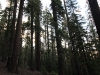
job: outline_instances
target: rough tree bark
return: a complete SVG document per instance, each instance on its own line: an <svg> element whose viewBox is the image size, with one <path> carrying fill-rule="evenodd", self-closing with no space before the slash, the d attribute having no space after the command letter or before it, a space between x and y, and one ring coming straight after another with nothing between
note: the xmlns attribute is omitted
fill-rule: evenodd
<svg viewBox="0 0 100 75"><path fill-rule="evenodd" d="M9 71L12 72L18 73L18 58L19 46L20 42L21 30L22 22L22 18L23 10L24 0L20 0L20 5L18 17L17 23L16 27L17 25L16 30L15 39L13 49L12 55L11 62L10 66Z"/></svg>
<svg viewBox="0 0 100 75"><path fill-rule="evenodd" d="M11 32L9 33L11 33L10 38L10 42L9 46L10 56L9 54L6 66L8 69L10 67L11 57L13 49L14 41L15 36L14 38L15 31L15 27L16 17L17 3L17 0L15 0L14 3L14 5L13 16L11 28Z"/></svg>

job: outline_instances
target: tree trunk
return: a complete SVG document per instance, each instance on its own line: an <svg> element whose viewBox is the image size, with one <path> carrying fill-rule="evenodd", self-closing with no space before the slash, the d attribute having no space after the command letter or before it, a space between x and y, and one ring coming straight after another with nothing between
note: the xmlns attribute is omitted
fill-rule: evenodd
<svg viewBox="0 0 100 75"><path fill-rule="evenodd" d="M35 54L36 66L36 70L40 71L40 23L39 16L39 12L36 13L35 24Z"/></svg>
<svg viewBox="0 0 100 75"><path fill-rule="evenodd" d="M48 59L50 54L49 45L49 36L48 25L48 17L46 21L47 21L47 41L48 53Z"/></svg>
<svg viewBox="0 0 100 75"><path fill-rule="evenodd" d="M33 11L33 7L31 7L31 61L30 70L33 71L34 71L33 60L33 17L34 19L33 13L34 15Z"/></svg>
<svg viewBox="0 0 100 75"><path fill-rule="evenodd" d="M10 42L9 46L10 56L9 54L6 66L7 67L9 68L10 67L11 57L13 49L14 41L15 36L14 38L15 31L15 27L16 17L17 3L17 0L15 0L14 3L14 5L13 16L11 28L11 32L9 33L11 33L10 38Z"/></svg>
<svg viewBox="0 0 100 75"><path fill-rule="evenodd" d="M69 31L70 40L72 44L72 48L73 48L74 60L75 61L76 70L77 70L77 75L81 75L81 71L80 71L80 68L77 60L77 54L76 54L75 47L74 47L74 41L72 37L72 34L71 31L69 30L70 26L69 26L69 18L68 18L67 9L66 9L66 3L65 3L65 0L62 1L64 2L64 7L65 7L65 14L67 19L66 20L67 20L68 31ZM73 69L73 68L72 69ZM74 72L74 71L73 71ZM73 74L74 74L74 73Z"/></svg>
<svg viewBox="0 0 100 75"><path fill-rule="evenodd" d="M10 67L9 71L12 72L13 72L17 73L18 71L18 54L19 50L17 49L19 49L20 39L21 33L22 19L23 10L24 0L20 0L20 5L18 17L17 23L16 27L17 25L16 30L15 39L13 49L11 61Z"/></svg>
<svg viewBox="0 0 100 75"><path fill-rule="evenodd" d="M51 25L51 35L52 47L52 58L53 62L55 57L54 56L54 40L53 33L53 29Z"/></svg>
<svg viewBox="0 0 100 75"><path fill-rule="evenodd" d="M46 38L47 30L46 32L47 26L46 28L47 25L45 23L45 49L47 50L46 44L47 42L47 36Z"/></svg>
<svg viewBox="0 0 100 75"><path fill-rule="evenodd" d="M98 5L97 0L88 0L91 10L92 15L97 29L97 32L99 36L99 41L100 39L100 28L99 30L100 26L100 10Z"/></svg>
<svg viewBox="0 0 100 75"><path fill-rule="evenodd" d="M51 73L51 67L50 64L51 66L50 62L51 60L50 59L50 55L49 42L49 36L48 25L49 25L48 20L49 17L48 16L47 9L46 11L46 18L47 16L46 20L47 32L47 45L48 49L47 47L48 54L47 52L48 59L47 64L49 73L50 71Z"/></svg>
<svg viewBox="0 0 100 75"><path fill-rule="evenodd" d="M59 72L58 70L59 74L60 75L64 75L64 67L63 62L64 64L63 52L61 44L61 37L58 31L58 25L57 20L57 16L56 12L57 14L55 7L54 1L52 0L51 0L52 2L53 16L54 23L55 31L56 40L57 46L58 60Z"/></svg>

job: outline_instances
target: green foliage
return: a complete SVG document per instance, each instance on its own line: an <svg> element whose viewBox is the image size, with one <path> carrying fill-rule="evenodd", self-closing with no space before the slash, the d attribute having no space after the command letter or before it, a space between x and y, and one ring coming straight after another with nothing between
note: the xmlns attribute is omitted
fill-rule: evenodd
<svg viewBox="0 0 100 75"><path fill-rule="evenodd" d="M82 16L75 12L77 11L74 10L77 10L77 4L76 0L68 0L67 4L66 2L67 7L66 7L68 12L66 13L68 16L68 20L66 23L65 11L63 8L61 0L51 0L51 8L55 8L56 15L57 17L58 29L54 29L56 28L56 25L54 21L53 14L49 8L46 8L42 13L42 5L40 0L27 0L25 6L24 11L24 15L29 18L28 19L27 22L23 22L23 26L22 28L24 35L22 38L24 43L24 45L21 50L19 56L19 66L21 66L29 69L31 64L31 41L30 37L31 23L31 18L32 14L34 18L33 27L33 31L36 30L35 32L40 32L41 35L39 41L40 39L41 44L37 44L42 46L40 48L41 64L41 73L44 75L49 75L47 74L54 75L58 75L58 61L57 41L55 38L57 37L61 39L61 52L62 52L61 56L63 56L64 60L63 65L64 63L64 71L65 75L77 75L77 67L81 70L82 73L87 73L84 75L88 75L88 69L87 64L89 64L89 66L91 73L94 73L91 75L100 75L100 52L100 40L99 42L98 37L94 24L95 23L89 22L87 31L84 27L83 28L85 22L83 21L85 21ZM9 27L8 24L8 18L10 9L12 12L13 7L9 8L10 7L7 7L3 10L0 9L0 37L1 41L0 42L0 56L7 56L10 54L9 47L9 36L11 35L10 32L11 28L12 14L10 16L9 23ZM34 67L36 66L35 59L35 50L33 51ZM60 35L58 36L56 36L55 32L56 32ZM8 32L8 36L7 37L5 36ZM7 31L7 26L10 29L8 30ZM33 36L33 40L35 37L36 36ZM87 59L86 61L85 56L85 54ZM8 46L5 45L8 43L8 45ZM30 12L34 11L33 12L33 13ZM8 41L7 43L7 39ZM58 42L60 42L59 40ZM77 66L75 65L79 65ZM29 33L26 33L27 32ZM33 44L34 46L34 43ZM96 52L98 53L95 53Z"/></svg>

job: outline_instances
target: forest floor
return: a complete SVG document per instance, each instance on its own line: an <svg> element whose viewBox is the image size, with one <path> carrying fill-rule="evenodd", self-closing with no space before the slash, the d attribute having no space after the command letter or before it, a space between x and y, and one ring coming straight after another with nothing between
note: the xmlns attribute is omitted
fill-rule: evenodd
<svg viewBox="0 0 100 75"><path fill-rule="evenodd" d="M6 63L0 62L0 75L42 75L40 72L36 71L31 71L25 68L19 67L19 68L18 71L19 69L19 74L12 73L8 72L7 68L5 66Z"/></svg>

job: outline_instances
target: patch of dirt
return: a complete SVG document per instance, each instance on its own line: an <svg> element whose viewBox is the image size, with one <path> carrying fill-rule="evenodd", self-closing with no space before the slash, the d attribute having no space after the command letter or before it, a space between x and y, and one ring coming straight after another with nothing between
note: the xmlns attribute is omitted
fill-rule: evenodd
<svg viewBox="0 0 100 75"><path fill-rule="evenodd" d="M19 69L19 74L12 73L8 72L7 68L5 68L5 63L1 62L0 63L0 75L43 75L41 73L35 70L36 71L31 71L25 68L19 67L19 68L18 71Z"/></svg>

